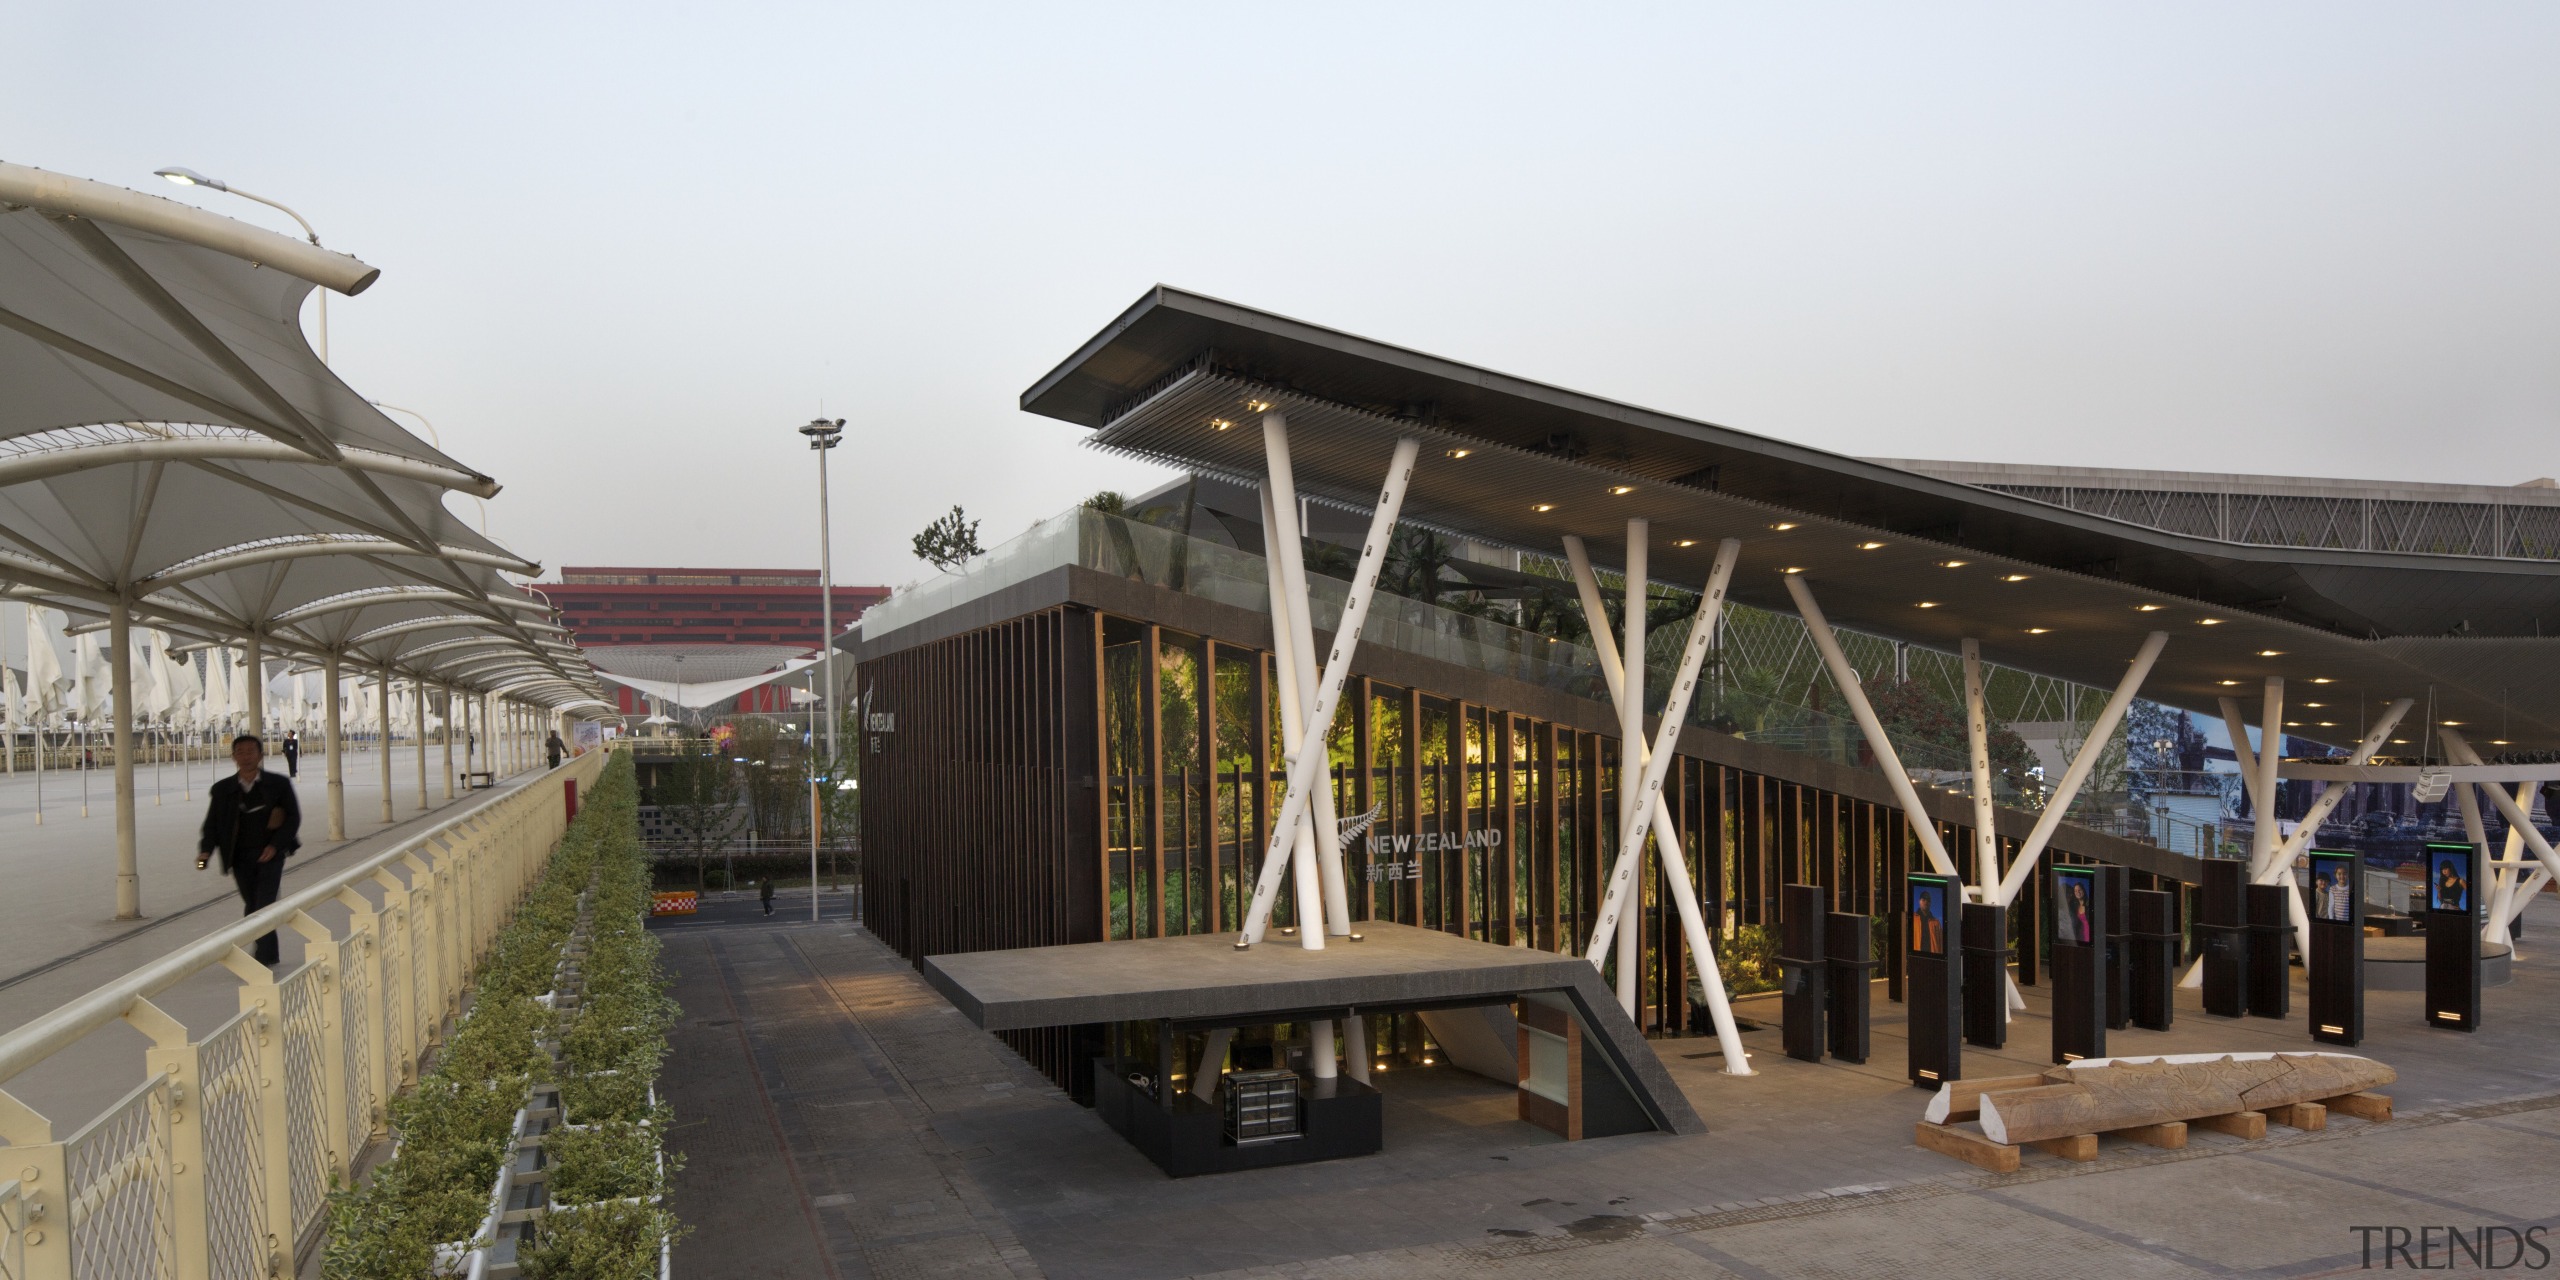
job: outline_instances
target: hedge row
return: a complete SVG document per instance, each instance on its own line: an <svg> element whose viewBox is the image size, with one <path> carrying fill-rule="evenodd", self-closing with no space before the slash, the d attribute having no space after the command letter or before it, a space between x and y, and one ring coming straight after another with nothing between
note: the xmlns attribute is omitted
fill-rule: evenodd
<svg viewBox="0 0 2560 1280"><path fill-rule="evenodd" d="M601 1200L637 1195L637 1202L613 1210L572 1212L519 1258L529 1276L655 1276L657 1239L675 1226L657 1203L664 1188L653 1135L665 1132L666 1114L648 1100L673 1013L645 921L647 865L636 834L636 788L628 755L614 754L532 890L473 979L468 1009L415 1089L389 1104L396 1151L360 1186L335 1191L322 1273L330 1280L410 1280L434 1273L437 1245L473 1239L487 1217L489 1190L513 1148L513 1122L532 1085L558 1079L573 1122L585 1126L547 1139L555 1200L569 1202L574 1192ZM554 987L566 944L580 923L580 896L593 886L584 1008L552 1010L540 998ZM647 1231L647 1267L613 1266L632 1252L595 1247Z"/></svg>
<svg viewBox="0 0 2560 1280"><path fill-rule="evenodd" d="M667 1052L667 1034L679 1013L658 963L659 941L645 927L651 900L651 866L632 819L622 822L600 849L583 969L583 992L576 1008L554 1015L563 1124L544 1137L549 1210L537 1221L535 1239L517 1255L524 1274L534 1280L562 1277L643 1280L657 1275L660 1244L679 1229L662 1201L678 1160L660 1153L670 1115L651 1090Z"/></svg>

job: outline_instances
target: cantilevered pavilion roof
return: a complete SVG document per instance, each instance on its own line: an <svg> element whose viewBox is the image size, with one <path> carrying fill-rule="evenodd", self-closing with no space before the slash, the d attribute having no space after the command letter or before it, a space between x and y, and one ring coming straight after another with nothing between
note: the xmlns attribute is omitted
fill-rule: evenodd
<svg viewBox="0 0 2560 1280"><path fill-rule="evenodd" d="M0 162L0 559L0 594L65 610L75 630L103 626L113 610L189 640L236 643L253 634L275 656L345 655L354 664L563 706L601 695L546 606L505 581L500 570L532 575L539 567L472 531L443 507L447 490L494 496L498 484L407 432L337 378L303 340L297 314L313 286L360 293L379 273L356 259L155 196ZM493 641L497 648L430 647L465 636Z"/></svg>
<svg viewBox="0 0 2560 1280"><path fill-rule="evenodd" d="M2560 747L2560 642L2560 574L2553 561L2239 544L2171 533L1544 385L1159 286L1022 395L1023 408L1094 429L1097 446L1252 483L1265 467L1256 404L1286 412L1300 492L1345 506L1369 507L1398 436L1417 436L1426 446L1404 505L1405 518L1480 540L1554 555L1567 534L1587 538L1597 559L1609 563L1631 516L1651 521L1651 576L1694 587L1705 579L1719 538L1745 541L1731 597L1757 607L1793 612L1781 573L1802 571L1836 624L1946 650L1973 636L1993 662L2102 687L2115 685L2145 631L2172 636L2143 696L2211 714L2221 696L2253 695L2264 676L2286 677L2304 735L2351 741L2363 732L2362 714L2403 696L2512 749Z"/></svg>

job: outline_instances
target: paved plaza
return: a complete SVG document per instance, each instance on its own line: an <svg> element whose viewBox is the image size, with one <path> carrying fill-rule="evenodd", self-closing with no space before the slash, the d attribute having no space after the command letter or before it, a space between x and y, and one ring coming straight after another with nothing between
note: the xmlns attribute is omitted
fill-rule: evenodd
<svg viewBox="0 0 2560 1280"><path fill-rule="evenodd" d="M1387 1150L1377 1157L1172 1181L993 1038L971 1026L830 898L822 924L785 905L768 921L751 900L711 901L700 916L661 927L685 1012L666 1077L686 1161L676 1208L693 1230L675 1256L680 1274L729 1277L1341 1275L1359 1277L1663 1276L1746 1277L2320 1275L2360 1269L2363 1226L2484 1228L2560 1223L2560 1029L2547 1013L2560 998L2560 957L2532 940L2560 937L2560 901L2535 904L2514 983L2488 991L2486 1027L2470 1037L2422 1028L2416 993L2373 992L2366 1053L2399 1069L2398 1119L2381 1125L2339 1117L2320 1133L2277 1129L2257 1143L2198 1130L2182 1152L2110 1142L2085 1166L2029 1150L2018 1173L1989 1174L1914 1147L1910 1133L1927 1095L1904 1084L1901 1007L1876 999L1876 1055L1863 1067L1783 1058L1774 1026L1744 1035L1760 1075L1722 1076L1712 1038L1654 1042L1711 1130L1701 1137L1630 1136L1570 1144L1511 1119L1510 1089L1441 1067L1387 1077ZM2210 1019L2188 997L2173 1032L2111 1035L2116 1053L2312 1049L2299 1021ZM2037 988L2004 1053L1968 1052L1970 1076L2040 1070L2050 1030Z"/></svg>

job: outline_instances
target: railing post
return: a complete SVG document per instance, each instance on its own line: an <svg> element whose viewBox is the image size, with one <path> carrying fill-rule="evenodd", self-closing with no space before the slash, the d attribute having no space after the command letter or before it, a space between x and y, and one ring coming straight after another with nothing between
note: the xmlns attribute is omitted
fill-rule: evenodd
<svg viewBox="0 0 2560 1280"><path fill-rule="evenodd" d="M328 1166L333 1172L344 1172L352 1165L352 1136L346 1132L346 1080L344 1056L344 978L338 971L337 940L325 925L299 910L287 922L306 942L306 954L317 955L321 1025L319 1069L322 1089L321 1125Z"/></svg>
<svg viewBox="0 0 2560 1280"><path fill-rule="evenodd" d="M173 1273L189 1278L211 1275L204 1124L200 1104L203 1087L199 1048L184 1025L147 999L136 998L122 1017L155 1043L145 1054L147 1074L167 1076L169 1088L168 1125L170 1202L172 1209Z"/></svg>
<svg viewBox="0 0 2560 1280"><path fill-rule="evenodd" d="M414 852L403 857L403 864L411 873L409 896L409 960L412 971L411 1000L416 1001L413 1052L421 1059L429 1047L442 1040L443 974L439 894L433 868ZM428 998L418 1002L416 982L423 977Z"/></svg>
<svg viewBox="0 0 2560 1280"><path fill-rule="evenodd" d="M389 1096L397 1086L397 1074L390 1061L393 1052L388 1020L386 966L382 945L380 915L365 896L351 887L340 890L338 901L350 909L350 937L356 941L366 998L362 1024L350 1030L368 1049L368 1068L361 1083L366 1091L364 1112L368 1120L367 1133L348 1136L348 1156L350 1167L376 1133L384 1131ZM341 975L342 982L353 983L356 976Z"/></svg>
<svg viewBox="0 0 2560 1280"><path fill-rule="evenodd" d="M385 890L382 944L380 949L384 1016L382 1042L386 1051L386 1105L389 1094L412 1083L423 1050L415 1028L415 961L417 939L411 895L405 883L385 869L374 873L374 882Z"/></svg>
<svg viewBox="0 0 2560 1280"><path fill-rule="evenodd" d="M244 983L238 994L240 1008L252 1018L252 1053L257 1064L254 1103L259 1113L265 1215L271 1274L286 1273L293 1253L294 1216L291 1195L290 1123L285 1062L282 992L272 973L248 952L235 946L221 962Z"/></svg>
<svg viewBox="0 0 2560 1280"><path fill-rule="evenodd" d="M0 1089L0 1136L10 1143L0 1154L17 1185L19 1200L16 1210L21 1233L25 1280L71 1280L67 1162L62 1144L55 1142L49 1120Z"/></svg>

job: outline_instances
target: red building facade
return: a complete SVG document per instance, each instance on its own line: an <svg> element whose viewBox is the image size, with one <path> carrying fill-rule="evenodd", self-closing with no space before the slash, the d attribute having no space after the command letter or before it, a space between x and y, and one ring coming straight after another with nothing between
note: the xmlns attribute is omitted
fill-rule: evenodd
<svg viewBox="0 0 2560 1280"><path fill-rule="evenodd" d="M816 649L823 635L820 578L815 570L624 567L563 567L561 583L536 583L530 588L552 601L581 646L666 645L798 645ZM834 621L839 632L890 591L882 586L838 586L834 590Z"/></svg>

